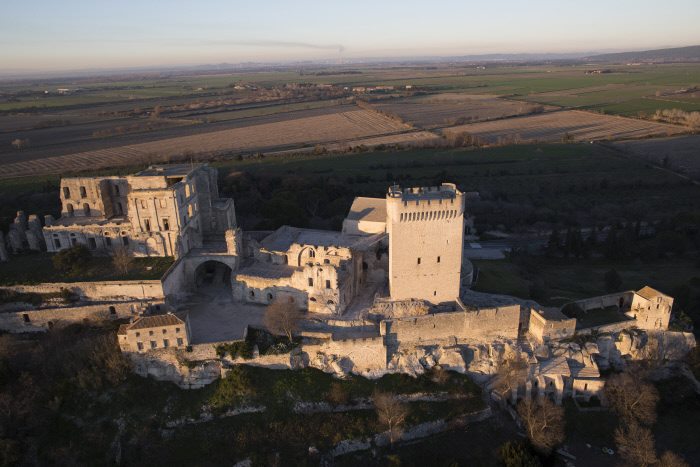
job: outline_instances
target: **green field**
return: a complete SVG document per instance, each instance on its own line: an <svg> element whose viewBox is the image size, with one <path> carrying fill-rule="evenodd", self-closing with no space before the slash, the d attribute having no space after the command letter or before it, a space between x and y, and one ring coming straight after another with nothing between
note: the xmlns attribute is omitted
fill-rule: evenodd
<svg viewBox="0 0 700 467"><path fill-rule="evenodd" d="M12 258L0 268L0 285L33 284L47 282L71 282L94 281L123 280L159 280L173 263L173 258L165 257L135 258L128 274L122 274L116 270L110 257L90 257L88 264L76 271L59 271L54 268L52 261L53 254L47 253L33 253L10 257Z"/></svg>
<svg viewBox="0 0 700 467"><path fill-rule="evenodd" d="M700 209L700 188L673 174L655 169L640 161L624 158L598 145L579 144L575 145L516 146L471 150L460 149L391 151L345 155L274 157L217 163L221 170L223 192L236 198L241 217L259 214L260 208L276 197L303 205L309 197L321 197L325 217L344 216L354 196L383 196L388 186L395 182L405 185L424 186L448 181L457 183L464 191L479 191L481 200L470 207L483 231L502 225L507 229L515 229L545 223L579 223L585 225L605 224L625 219L658 219L680 212ZM268 179L260 189L264 197L248 208L249 184L259 184ZM316 188L335 194L333 199L312 193ZM298 185L292 190L285 187L285 180Z"/></svg>
<svg viewBox="0 0 700 467"><path fill-rule="evenodd" d="M541 257L529 257L526 264L504 260L473 260L474 265L480 269L479 279L474 288L478 291L511 295L526 298L530 297L530 286L537 280L543 281L548 288L549 299L542 300L544 305L560 305L567 302L608 293L604 278L607 271L614 269L619 273L623 280L620 290L638 290L647 285L669 294L688 283L694 277L700 277L700 268L696 260L679 258L659 259L640 258L632 260L613 261L600 258L588 259L552 259Z"/></svg>
<svg viewBox="0 0 700 467"><path fill-rule="evenodd" d="M484 94L493 94L558 105L584 107L618 103L644 97L653 97L656 92L700 85L700 65L675 64L671 65L646 65L637 67L613 66L612 73L588 75L584 72L594 68L588 65L506 66L493 64L484 70L461 66L441 66L431 69L405 67L379 68L368 67L353 69L359 73L345 74L342 68L327 69L315 68L299 71L227 73L210 75L176 76L171 78L153 77L138 77L131 80L109 81L86 80L82 82L62 81L14 83L0 83L0 92L32 91L40 94L45 90L54 91L58 88L80 89L80 93L61 96L53 94L46 96L19 96L16 102L0 102L0 110L17 110L35 107L51 108L112 102L125 102L135 99L154 99L179 96L196 98L203 93L230 93L230 85L239 82L251 83L264 87L279 86L289 83L333 84L343 86L387 85L402 86L409 85L431 92L457 91ZM577 91L575 96L555 96L541 95L555 91ZM624 89L602 90L598 88L612 85L622 85Z"/></svg>

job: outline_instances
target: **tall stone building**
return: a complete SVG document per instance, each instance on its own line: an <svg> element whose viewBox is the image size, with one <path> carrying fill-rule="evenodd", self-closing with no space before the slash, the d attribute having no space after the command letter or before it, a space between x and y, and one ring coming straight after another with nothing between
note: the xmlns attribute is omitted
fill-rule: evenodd
<svg viewBox="0 0 700 467"><path fill-rule="evenodd" d="M82 243L92 250L111 251L118 247L126 247L134 256L183 256L193 248L201 247L205 240L215 238L223 242L226 231L237 228L233 199L218 198L217 170L205 165L183 165L154 166L130 176L67 178L61 180L60 192L62 211L60 219L47 223L43 232L48 251L55 252Z"/></svg>
<svg viewBox="0 0 700 467"><path fill-rule="evenodd" d="M454 184L444 183L438 187L427 187L401 188L397 186L390 187L386 196L387 230L389 237L389 277L390 295L392 300L421 299L435 304L457 300L459 295L463 248L464 211L465 205L464 195Z"/></svg>

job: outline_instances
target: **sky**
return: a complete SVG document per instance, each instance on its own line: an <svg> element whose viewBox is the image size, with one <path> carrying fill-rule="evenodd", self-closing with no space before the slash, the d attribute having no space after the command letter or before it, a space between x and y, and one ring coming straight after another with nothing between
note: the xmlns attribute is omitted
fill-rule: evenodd
<svg viewBox="0 0 700 467"><path fill-rule="evenodd" d="M333 60L388 57L445 56L502 53L557 53L632 50L700 44L700 0L584 0L509 0L471 1L358 0L346 1L268 0L264 1L212 0L189 1L171 0L0 0L0 72L18 70L73 70L82 69L310 60Z"/></svg>

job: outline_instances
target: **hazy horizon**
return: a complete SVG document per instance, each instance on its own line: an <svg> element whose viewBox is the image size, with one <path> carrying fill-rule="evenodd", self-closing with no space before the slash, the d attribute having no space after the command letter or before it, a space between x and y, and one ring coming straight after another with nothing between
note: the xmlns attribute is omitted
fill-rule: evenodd
<svg viewBox="0 0 700 467"><path fill-rule="evenodd" d="M336 61L366 58L536 53L581 53L678 47L700 44L697 21L700 16L700 3L684 0L673 0L662 5L649 1L588 2L585 8L548 0L524 4L510 0L472 6L465 2L444 2L430 9L415 1L375 3L364 0L344 5L307 1L290 4L274 1L256 5L211 1L204 5L180 1L152 1L145 4L129 0L101 5L80 0L61 2L40 1L8 4L0 22L0 63L4 72L186 66L222 63L314 61Z"/></svg>

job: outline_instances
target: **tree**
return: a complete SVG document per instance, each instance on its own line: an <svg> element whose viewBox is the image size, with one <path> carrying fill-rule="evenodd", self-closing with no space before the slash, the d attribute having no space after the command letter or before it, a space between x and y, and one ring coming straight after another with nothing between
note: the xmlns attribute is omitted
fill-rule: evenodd
<svg viewBox="0 0 700 467"><path fill-rule="evenodd" d="M20 150L24 149L29 146L29 139L21 139L17 138L12 141L11 144L15 149Z"/></svg>
<svg viewBox="0 0 700 467"><path fill-rule="evenodd" d="M133 258L128 249L124 247L119 247L114 250L112 257L112 261L115 267L121 274L126 275L129 273L130 268L133 263Z"/></svg>
<svg viewBox="0 0 700 467"><path fill-rule="evenodd" d="M604 279L606 291L610 292L614 292L618 290L622 284L622 279L618 272L614 269L611 269L605 273Z"/></svg>
<svg viewBox="0 0 700 467"><path fill-rule="evenodd" d="M555 226L552 230L550 235L548 241L546 248L547 255L553 257L557 256L561 246L561 240L559 232L559 229Z"/></svg>
<svg viewBox="0 0 700 467"><path fill-rule="evenodd" d="M287 300L277 299L267 307L263 320L267 329L274 334L283 334L287 336L291 344L293 341L293 333L298 330L300 322L303 318L301 311L297 308L295 304Z"/></svg>
<svg viewBox="0 0 700 467"><path fill-rule="evenodd" d="M632 422L620 427L616 428L614 437L617 448L621 456L628 465L637 467L645 467L657 462L654 444L654 438L652 432L647 428L640 426L637 422Z"/></svg>
<svg viewBox="0 0 700 467"><path fill-rule="evenodd" d="M350 399L350 395L348 392L340 382L334 381L331 385L330 389L325 398L332 404L337 406L341 405L345 405L349 403Z"/></svg>
<svg viewBox="0 0 700 467"><path fill-rule="evenodd" d="M538 401L528 400L521 401L518 405L517 412L521 419L528 438L534 447L545 454L549 454L556 445L564 441L565 436L564 431L565 426L564 411L562 407L556 405L548 398L545 397Z"/></svg>
<svg viewBox="0 0 700 467"><path fill-rule="evenodd" d="M87 264L91 256L90 251L83 245L77 245L67 249L63 250L57 253L52 259L53 266L59 271L68 273L73 272L73 273L78 272Z"/></svg>
<svg viewBox="0 0 700 467"><path fill-rule="evenodd" d="M660 458L657 465L660 467L689 467L689 465L683 458L676 454L670 451L665 451Z"/></svg>
<svg viewBox="0 0 700 467"><path fill-rule="evenodd" d="M506 467L541 467L541 463L537 457L526 444L521 442L508 441L499 447L499 457L502 464Z"/></svg>
<svg viewBox="0 0 700 467"><path fill-rule="evenodd" d="M409 412L406 406L397 400L396 396L392 394L376 391L373 396L373 400L379 422L389 430L389 437L391 446L393 446L395 440L401 434L401 430L405 422Z"/></svg>
<svg viewBox="0 0 700 467"><path fill-rule="evenodd" d="M656 406L660 396L654 385L646 380L642 371L635 369L629 369L624 372L612 375L608 380L605 387L605 396L611 407L627 424L634 423L640 423L652 426L656 419Z"/></svg>
<svg viewBox="0 0 700 467"><path fill-rule="evenodd" d="M496 390L502 393L506 393L517 388L527 380L528 363L519 352L512 358L501 361L494 379L493 385Z"/></svg>

